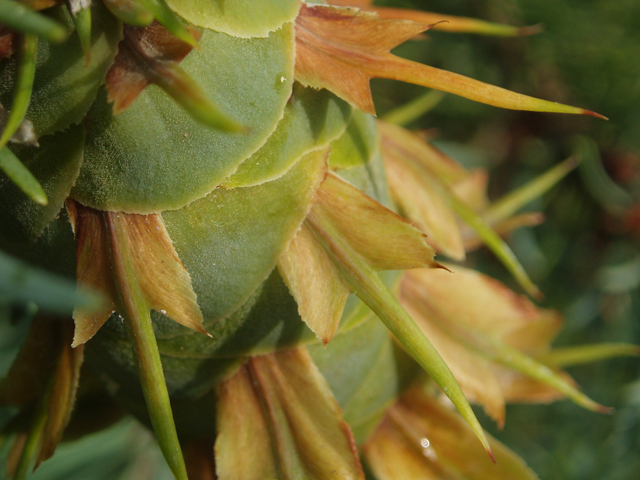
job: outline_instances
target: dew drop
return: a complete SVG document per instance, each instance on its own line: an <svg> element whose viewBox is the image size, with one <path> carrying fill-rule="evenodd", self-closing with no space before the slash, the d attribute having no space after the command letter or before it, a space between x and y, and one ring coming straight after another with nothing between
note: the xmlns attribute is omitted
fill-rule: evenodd
<svg viewBox="0 0 640 480"><path fill-rule="evenodd" d="M424 448L423 451L423 455L430 460L435 462L436 460L437 462L437 456L433 448L429 447L430 448Z"/></svg>

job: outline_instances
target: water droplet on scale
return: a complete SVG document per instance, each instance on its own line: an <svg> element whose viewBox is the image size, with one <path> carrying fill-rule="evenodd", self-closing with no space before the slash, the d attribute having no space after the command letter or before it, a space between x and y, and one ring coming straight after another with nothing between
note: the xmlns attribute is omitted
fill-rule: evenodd
<svg viewBox="0 0 640 480"><path fill-rule="evenodd" d="M429 440L425 437L424 437L420 440L420 444L422 448L422 452L424 456L432 461L436 461L437 460L437 456L434 450L431 446L431 444Z"/></svg>
<svg viewBox="0 0 640 480"><path fill-rule="evenodd" d="M427 458L432 461L436 461L437 460L437 456L433 448L426 448L424 449L423 450L423 455Z"/></svg>

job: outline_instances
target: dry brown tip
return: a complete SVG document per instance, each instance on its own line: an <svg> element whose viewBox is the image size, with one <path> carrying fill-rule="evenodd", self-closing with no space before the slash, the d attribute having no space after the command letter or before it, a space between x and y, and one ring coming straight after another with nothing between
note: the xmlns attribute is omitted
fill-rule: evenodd
<svg viewBox="0 0 640 480"><path fill-rule="evenodd" d="M537 225L544 223L545 219L546 218L544 213L540 212L536 212L532 217L532 226Z"/></svg>
<svg viewBox="0 0 640 480"><path fill-rule="evenodd" d="M532 298L538 302L543 302L546 298L544 294L539 290L537 286L533 285L531 288L531 291L528 291L529 294L531 298Z"/></svg>
<svg viewBox="0 0 640 480"><path fill-rule="evenodd" d="M445 266L439 263L434 261L431 266L434 268L441 269L442 269L450 273L455 273Z"/></svg>
<svg viewBox="0 0 640 480"><path fill-rule="evenodd" d="M497 465L497 462L493 453L490 447L488 447L487 452L489 456L493 463Z"/></svg>
<svg viewBox="0 0 640 480"><path fill-rule="evenodd" d="M210 338L213 338L213 336L208 332L203 328L205 327L201 327L197 328L197 330L199 333L203 333L204 334Z"/></svg>
<svg viewBox="0 0 640 480"><path fill-rule="evenodd" d="M614 413L615 412L615 408L611 407L607 407L603 405L597 405L596 409L594 410L598 413L610 415Z"/></svg>
<svg viewBox="0 0 640 480"><path fill-rule="evenodd" d="M609 118L595 112L587 110L582 110L582 114L595 117L598 118L608 121L609 119Z"/></svg>
<svg viewBox="0 0 640 480"><path fill-rule="evenodd" d="M535 25L530 26L520 27L518 30L518 34L521 36L527 36L539 33L543 31L545 27L544 23L540 23Z"/></svg>
<svg viewBox="0 0 640 480"><path fill-rule="evenodd" d="M579 165L581 160L578 156L573 155L567 159L566 161L567 167L573 169L575 168Z"/></svg>

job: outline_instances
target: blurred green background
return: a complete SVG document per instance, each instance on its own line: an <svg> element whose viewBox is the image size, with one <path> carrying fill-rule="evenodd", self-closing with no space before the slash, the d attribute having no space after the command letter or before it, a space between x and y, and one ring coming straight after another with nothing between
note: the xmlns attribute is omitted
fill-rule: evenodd
<svg viewBox="0 0 640 480"><path fill-rule="evenodd" d="M562 311L567 324L555 345L571 345L609 341L640 342L640 0L400 0L376 2L519 25L544 24L544 31L533 36L516 38L494 38L431 31L427 40L409 42L395 50L396 54L530 95L591 109L611 118L608 123L594 118L504 111L448 95L427 114L410 124L411 128L432 130L437 139L435 143L467 166L488 168L491 172L490 195L494 198L525 183L570 155L582 154L581 166L530 209L544 211L548 217L542 226L513 233L508 241L546 297L542 305ZM545 480L630 480L640 478L640 359L617 359L568 369L590 397L617 410L613 416L594 414L565 401L546 406L509 406L505 431L497 432L492 422L478 411L486 428L525 458L531 467ZM148 479L171 478L150 436L130 419L101 434L63 446L33 479ZM27 329L20 319L29 315L29 307L3 303L0 297L0 373L6 370ZM424 88L376 79L372 83L379 115L426 92ZM481 250L470 255L469 263L520 290L488 252ZM97 469L95 458L110 458ZM10 412L0 411L0 423Z"/></svg>
<svg viewBox="0 0 640 480"><path fill-rule="evenodd" d="M609 122L583 117L504 111L448 95L428 114L408 125L412 128L434 130L437 145L468 166L486 167L491 171L490 192L493 199L527 181L571 155L582 155L580 167L530 209L547 213L544 225L514 232L508 241L546 297L543 306L560 310L565 316L566 325L555 346L612 341L640 343L640 6L639 0L428 0L380 2L519 25L545 25L542 33L521 38L493 38L432 31L428 40L409 42L393 53L523 93L593 110L610 118ZM640 360L618 359L568 369L587 394L598 401L617 408L612 417L588 412L564 401L547 406L508 406L506 428L498 433L485 416L483 424L522 456L543 480L630 480L640 478ZM380 114L425 92L423 88L379 80L373 82ZM488 252L480 250L469 258L473 265L518 289Z"/></svg>

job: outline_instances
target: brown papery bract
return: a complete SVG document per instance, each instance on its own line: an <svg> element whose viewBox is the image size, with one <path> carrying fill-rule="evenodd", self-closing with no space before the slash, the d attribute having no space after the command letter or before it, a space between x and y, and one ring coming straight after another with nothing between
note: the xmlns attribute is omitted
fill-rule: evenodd
<svg viewBox="0 0 640 480"><path fill-rule="evenodd" d="M150 307L166 315L173 320L189 328L207 334L202 325L203 319L189 275L177 254L159 215L141 215L99 211L68 200L67 205L77 241L77 278L79 284L102 292L109 300L108 305L98 312L75 311L76 333L74 339L74 346L84 343L96 333L115 310L118 303L111 255L115 254L111 244L114 240L105 228L105 216L111 216L110 221L119 225L125 232L126 244L119 247L127 249L133 262L138 282Z"/></svg>
<svg viewBox="0 0 640 480"><path fill-rule="evenodd" d="M303 224L288 248L280 257L278 261L278 269L290 292L296 301L301 318L325 345L332 339L339 326L345 304L350 291L349 286L341 272L327 252L314 236L307 226Z"/></svg>
<svg viewBox="0 0 640 480"><path fill-rule="evenodd" d="M447 186L425 166L421 160L405 154L402 150L390 148L388 144L383 142L383 157L385 164L389 186L392 196L404 215L427 235L427 239L431 246L437 251L457 260L464 260L465 252L460 231L455 214L448 201Z"/></svg>
<svg viewBox="0 0 640 480"><path fill-rule="evenodd" d="M401 217L374 200L335 174L330 173L318 192L316 203L312 209L311 215L326 216L340 233L343 239L376 271L435 267L439 266L433 260L435 252L428 244L424 235L418 229Z"/></svg>
<svg viewBox="0 0 640 480"><path fill-rule="evenodd" d="M332 480L363 480L364 476L353 436L332 393L305 348L301 348L252 358L232 377L219 386L217 411L218 433L215 446L217 472L219 480L261 480L269 478ZM247 461L247 452L251 452L251 461Z"/></svg>

